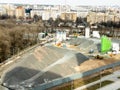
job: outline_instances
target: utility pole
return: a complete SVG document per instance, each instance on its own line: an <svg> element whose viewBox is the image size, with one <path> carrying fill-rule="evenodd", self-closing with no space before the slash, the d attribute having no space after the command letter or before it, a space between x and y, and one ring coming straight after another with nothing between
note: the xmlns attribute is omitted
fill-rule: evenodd
<svg viewBox="0 0 120 90"><path fill-rule="evenodd" d="M71 84L71 90L75 89L74 88L74 81L72 79Z"/></svg>
<svg viewBox="0 0 120 90"><path fill-rule="evenodd" d="M101 79L102 75L101 74L102 71L100 71L100 89L101 87L101 81L102 83Z"/></svg>

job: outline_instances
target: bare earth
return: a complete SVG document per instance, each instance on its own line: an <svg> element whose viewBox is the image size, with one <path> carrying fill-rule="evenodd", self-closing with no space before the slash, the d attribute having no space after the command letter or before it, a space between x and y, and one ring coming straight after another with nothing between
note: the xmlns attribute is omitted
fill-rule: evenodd
<svg viewBox="0 0 120 90"><path fill-rule="evenodd" d="M101 60L96 59L92 60L91 59L82 63L80 66L75 67L76 70L80 72L83 72L94 69L95 68L96 68L109 64L119 61L120 61L120 54L116 55L115 55L110 58L108 58Z"/></svg>

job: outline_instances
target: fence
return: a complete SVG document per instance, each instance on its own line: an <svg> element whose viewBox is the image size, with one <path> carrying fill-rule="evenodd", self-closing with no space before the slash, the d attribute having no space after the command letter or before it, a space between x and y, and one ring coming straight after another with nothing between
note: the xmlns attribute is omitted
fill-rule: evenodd
<svg viewBox="0 0 120 90"><path fill-rule="evenodd" d="M82 78L86 76L88 76L101 71L104 70L108 69L113 68L120 65L120 62L115 62L115 63L104 66L91 70L90 70L86 72L81 73L77 73L73 75L72 75L62 78L57 79L50 82L39 85L32 88L31 90L45 90L58 85L69 82L76 79Z"/></svg>

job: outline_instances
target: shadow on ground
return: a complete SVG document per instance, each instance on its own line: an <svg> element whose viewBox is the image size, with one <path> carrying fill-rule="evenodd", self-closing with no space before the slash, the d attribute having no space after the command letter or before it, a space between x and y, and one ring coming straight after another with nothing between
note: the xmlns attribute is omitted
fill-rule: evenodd
<svg viewBox="0 0 120 90"><path fill-rule="evenodd" d="M5 74L6 75L2 77L2 84L6 86L5 87L11 88L11 90L13 89L14 90L19 90L20 86L19 85L25 81L26 83L26 80L30 79L34 76L39 73L43 73L40 71L28 68L22 67L17 67L13 69ZM53 80L54 79L60 78L61 76L51 72L43 72L45 73L41 74L41 76L40 76L34 80L32 81L34 82L30 82L28 83L32 83L36 85L46 83Z"/></svg>

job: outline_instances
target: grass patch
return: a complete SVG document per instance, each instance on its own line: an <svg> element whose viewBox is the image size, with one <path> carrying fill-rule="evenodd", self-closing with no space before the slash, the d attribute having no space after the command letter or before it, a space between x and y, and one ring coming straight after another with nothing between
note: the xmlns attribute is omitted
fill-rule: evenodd
<svg viewBox="0 0 120 90"><path fill-rule="evenodd" d="M83 90L95 90L99 88L100 88L100 83L98 83L85 89ZM101 82L101 87L103 87L112 83L113 83L113 81L109 81L108 80Z"/></svg>
<svg viewBox="0 0 120 90"><path fill-rule="evenodd" d="M116 78L120 79L120 75L119 77Z"/></svg>
<svg viewBox="0 0 120 90"><path fill-rule="evenodd" d="M87 84L91 83L100 79L100 75L96 76L87 80L82 80L78 82L74 82L74 89L82 86ZM110 72L105 73L101 74L102 77L108 75L112 73Z"/></svg>
<svg viewBox="0 0 120 90"><path fill-rule="evenodd" d="M85 79L79 79L75 80L72 82L67 83L60 85L62 86L55 87L52 89L48 89L51 90L70 90L72 89L70 88L75 89L77 88L85 85L91 83L95 81L100 80L100 75L98 75L91 78L89 77L87 78L86 76ZM102 77L108 75L110 75L112 73L108 71L101 74ZM84 89L87 90L95 90L93 89ZM102 82L103 84L105 83L103 82ZM100 86L99 83L98 86Z"/></svg>

